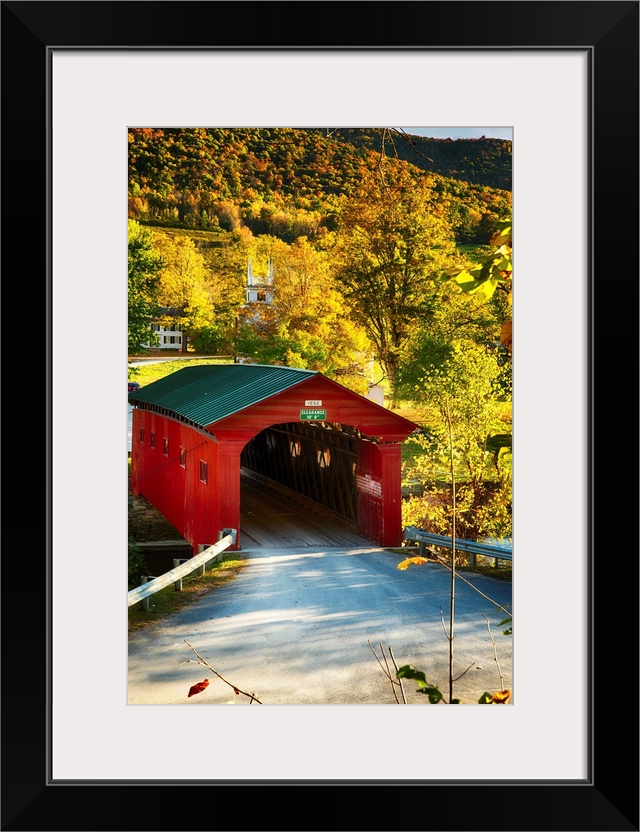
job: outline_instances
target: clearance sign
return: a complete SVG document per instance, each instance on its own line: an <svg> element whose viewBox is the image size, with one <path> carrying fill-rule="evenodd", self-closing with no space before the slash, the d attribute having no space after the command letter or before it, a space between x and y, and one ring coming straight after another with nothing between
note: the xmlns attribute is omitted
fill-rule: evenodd
<svg viewBox="0 0 640 832"><path fill-rule="evenodd" d="M300 409L300 420L303 421L326 421L326 409L310 408Z"/></svg>

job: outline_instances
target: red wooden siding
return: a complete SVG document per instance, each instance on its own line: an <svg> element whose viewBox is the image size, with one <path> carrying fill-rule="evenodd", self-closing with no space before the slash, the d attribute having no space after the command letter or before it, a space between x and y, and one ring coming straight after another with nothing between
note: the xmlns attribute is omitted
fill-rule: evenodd
<svg viewBox="0 0 640 832"><path fill-rule="evenodd" d="M168 417L140 410L133 409L131 466L132 476L132 493L143 496L157 508L167 519L194 547L194 555L198 550L198 543L216 543L218 530L224 527L220 523L220 506L217 497L218 490L219 446L213 437ZM208 481L206 485L200 481L200 461L207 462ZM180 447L186 449L186 468L180 466ZM163 454L163 437L169 440L168 457ZM155 432L155 450L150 447L151 431ZM144 442L140 442L140 427L144 427Z"/></svg>

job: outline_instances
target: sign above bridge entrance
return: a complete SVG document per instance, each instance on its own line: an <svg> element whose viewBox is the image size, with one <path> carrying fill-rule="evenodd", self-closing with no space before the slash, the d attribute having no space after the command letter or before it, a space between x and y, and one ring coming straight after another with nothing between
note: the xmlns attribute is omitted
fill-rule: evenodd
<svg viewBox="0 0 640 832"><path fill-rule="evenodd" d="M326 421L326 409L301 409L300 412L300 421L311 421L315 420L320 421Z"/></svg>

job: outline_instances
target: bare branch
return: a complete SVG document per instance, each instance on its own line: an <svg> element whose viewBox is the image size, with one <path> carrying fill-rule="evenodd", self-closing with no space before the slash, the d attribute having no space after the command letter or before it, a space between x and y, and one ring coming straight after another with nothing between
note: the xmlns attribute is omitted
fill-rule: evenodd
<svg viewBox="0 0 640 832"><path fill-rule="evenodd" d="M487 628L492 642L494 654L494 660L496 663L501 682L501 689L504 693L505 688L504 685L504 679L497 656L497 652L496 643L493 637L490 626L490 622L486 615L485 616L483 612L483 616L487 622Z"/></svg>
<svg viewBox="0 0 640 832"><path fill-rule="evenodd" d="M417 144L405 131L400 128L387 128L394 131L398 135L407 143L409 144L416 154L420 156L433 165L433 159L432 159L424 154L417 148Z"/></svg>
<svg viewBox="0 0 640 832"><path fill-rule="evenodd" d="M227 680L206 661L189 642L184 639L186 645L192 650L199 660L198 662L191 660L183 663L194 663L199 664L207 668L213 673L222 681L233 689L234 693L238 693L248 697L251 705L254 701L260 704L264 704L253 693L249 693L242 690L237 686Z"/></svg>
<svg viewBox="0 0 640 832"><path fill-rule="evenodd" d="M382 644L380 644L381 653L384 660L387 674L390 678L392 678L387 659L385 654L384 649Z"/></svg>
<svg viewBox="0 0 640 832"><path fill-rule="evenodd" d="M392 688L397 705L399 702L395 687L399 684L398 680L394 679L389 668L389 665L382 644L380 644L381 651L383 656L388 677L392 683Z"/></svg>
<svg viewBox="0 0 640 832"><path fill-rule="evenodd" d="M386 181L384 173L383 162L386 157L385 150L385 138L386 132L388 128L383 128L381 134L381 147L377 165L383 187L388 194L390 191Z"/></svg>
<svg viewBox="0 0 640 832"><path fill-rule="evenodd" d="M457 677L452 680L455 682L462 678L476 663L476 661L472 662L470 666Z"/></svg>
<svg viewBox="0 0 640 832"><path fill-rule="evenodd" d="M441 622L442 624L443 630L445 637L448 641L452 641L452 638L447 632L443 614L442 607L440 607Z"/></svg>
<svg viewBox="0 0 640 832"><path fill-rule="evenodd" d="M456 579L462 580L464 582L480 595L497 607L505 612L509 617L513 614L508 610L501 605L483 593L465 578L456 570ZM435 552L431 549L427 549L436 558L437 562L449 569L451 569L448 563L444 560Z"/></svg>
<svg viewBox="0 0 640 832"><path fill-rule="evenodd" d="M372 645L370 640L368 640L369 645L382 671L388 679L391 684L394 697L397 704L400 704L395 687L395 686L399 686L402 692L406 705L406 700L404 696L404 691L401 682L393 678L389 669L388 665L382 644L380 644L381 652L384 659L386 668L382 663L378 657Z"/></svg>
<svg viewBox="0 0 640 832"><path fill-rule="evenodd" d="M368 641L369 645L380 667L387 677L390 678L390 676L388 670L383 667L382 663L378 657L369 639Z"/></svg>
<svg viewBox="0 0 640 832"><path fill-rule="evenodd" d="M405 704L407 704L402 679L399 679L398 682L402 696L403 702ZM389 645L389 653L393 662L396 673L397 678L398 667L394 656L391 648Z"/></svg>

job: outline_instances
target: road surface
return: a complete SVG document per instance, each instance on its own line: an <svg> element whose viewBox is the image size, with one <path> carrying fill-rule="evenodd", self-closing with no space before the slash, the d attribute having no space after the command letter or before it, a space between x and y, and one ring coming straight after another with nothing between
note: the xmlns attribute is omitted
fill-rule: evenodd
<svg viewBox="0 0 640 832"><path fill-rule="evenodd" d="M381 658L381 646L392 649L399 666L412 663L448 697L449 645L442 626L449 621L451 579L449 570L436 562L410 566L405 572L396 568L405 555L374 547L308 547L293 549L263 547L247 550L248 563L238 576L163 622L158 622L129 635L128 703L197 705L223 704L235 698L232 690L205 668L189 662L198 660L185 641L198 651L215 670L243 691L256 694L263 704L395 704L392 690L369 646L369 640ZM507 616L496 604L511 610L511 583L475 574L463 573L490 601L466 585L459 575L455 586L454 677L471 668L454 686L454 697L473 705L485 690L511 689L512 637L502 635L499 623ZM404 686L409 704L426 704L426 697L417 693L415 682L407 681ZM189 687L207 677L211 681L206 691L188 698ZM248 704L247 698L239 696L236 704Z"/></svg>

